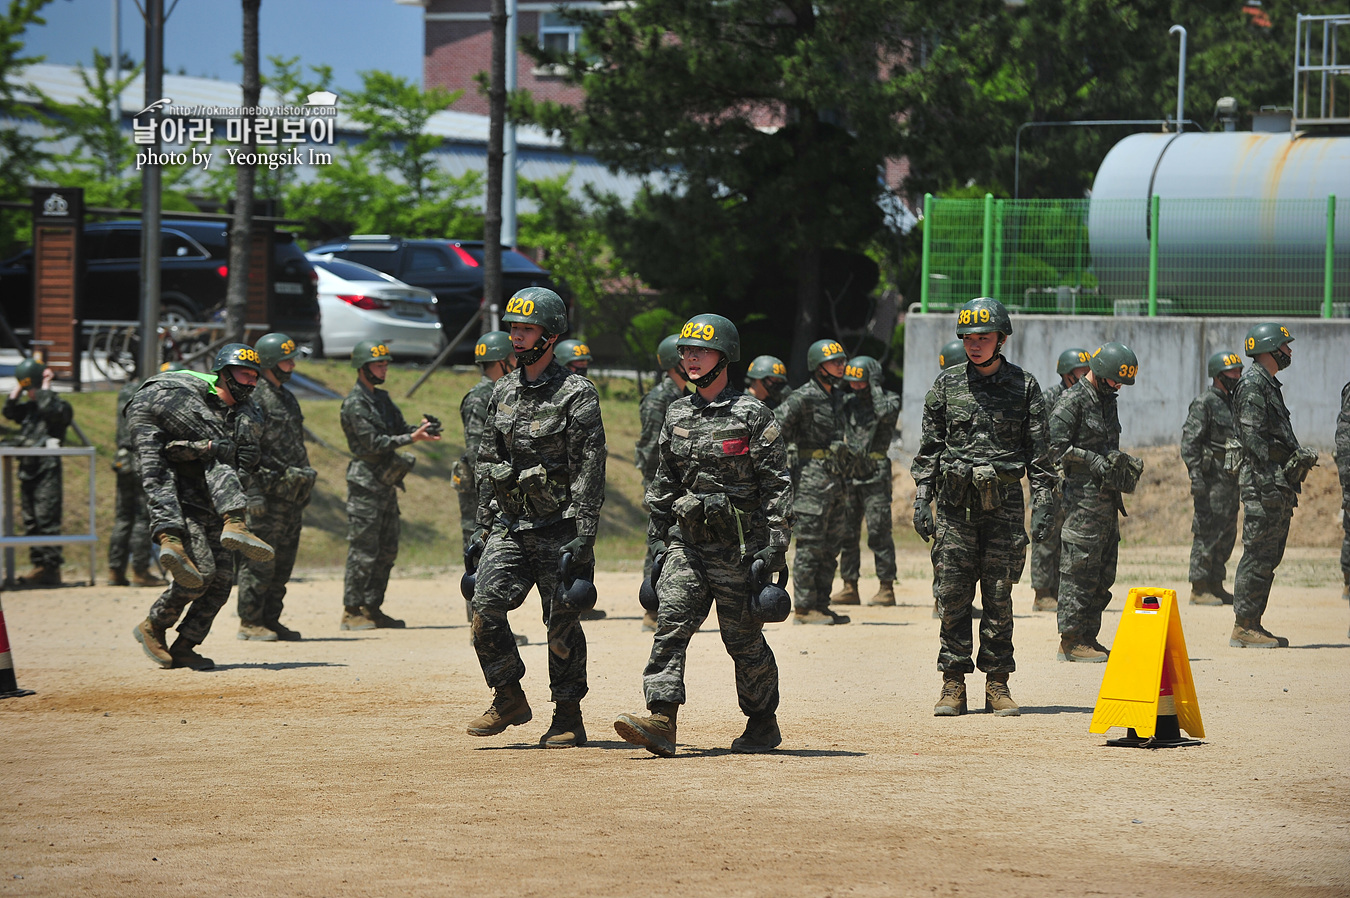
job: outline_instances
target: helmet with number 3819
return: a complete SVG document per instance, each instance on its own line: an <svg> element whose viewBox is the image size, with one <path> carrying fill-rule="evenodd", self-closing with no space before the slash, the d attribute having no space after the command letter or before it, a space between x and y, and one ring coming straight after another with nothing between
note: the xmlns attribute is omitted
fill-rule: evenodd
<svg viewBox="0 0 1350 898"><path fill-rule="evenodd" d="M1009 337L1013 332L1010 316L1003 304L998 300L987 297L979 297L969 301L958 310L956 334L960 336L997 332Z"/></svg>

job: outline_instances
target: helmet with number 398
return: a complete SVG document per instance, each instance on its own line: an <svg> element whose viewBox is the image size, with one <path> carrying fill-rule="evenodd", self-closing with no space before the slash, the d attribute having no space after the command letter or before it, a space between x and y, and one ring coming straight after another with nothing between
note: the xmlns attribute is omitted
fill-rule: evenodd
<svg viewBox="0 0 1350 898"><path fill-rule="evenodd" d="M1138 371L1138 360L1134 352L1125 344L1117 342L1107 342L1092 353L1088 366L1096 377L1108 379L1127 385L1134 385Z"/></svg>

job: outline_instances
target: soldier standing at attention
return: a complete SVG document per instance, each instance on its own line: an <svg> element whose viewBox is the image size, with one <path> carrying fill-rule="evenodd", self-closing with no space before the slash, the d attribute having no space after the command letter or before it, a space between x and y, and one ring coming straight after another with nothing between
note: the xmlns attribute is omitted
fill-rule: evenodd
<svg viewBox="0 0 1350 898"><path fill-rule="evenodd" d="M1056 485L1056 512L1051 532L1042 540L1033 539L1031 547L1031 581L1034 592L1033 612L1055 612L1058 608L1060 537L1064 519L1062 504L1057 480ZM1061 353L1056 365L1059 382L1043 391L1042 397L1047 415L1051 414L1059 399L1067 389L1087 374L1089 354L1086 349L1072 348Z"/></svg>
<svg viewBox="0 0 1350 898"><path fill-rule="evenodd" d="M768 355L760 355L752 361L747 371L748 393L765 404L771 410L775 410L792 391L787 385L787 369L785 363L776 357Z"/></svg>
<svg viewBox="0 0 1350 898"><path fill-rule="evenodd" d="M116 402L116 451L112 465L116 478L113 527L109 539L109 586L167 586L166 582L150 572L151 555L148 507L125 409L142 382L133 376L119 391ZM125 573L129 560L132 567L132 576L129 581Z"/></svg>
<svg viewBox="0 0 1350 898"><path fill-rule="evenodd" d="M845 522L840 568L844 587L830 599L833 604L859 604L860 544L862 521L866 518L869 548L873 554L880 589L867 603L874 606L895 606L894 582L896 575L895 545L892 536L892 488L891 465L888 453L900 410L900 396L882 389L882 366L871 356L857 356L847 363L844 380L854 392L844 407L845 437L852 461L846 477Z"/></svg>
<svg viewBox="0 0 1350 898"><path fill-rule="evenodd" d="M959 339L947 342L940 352L938 358L940 372L953 367L966 366L968 361L962 341ZM933 569L932 592L934 601L932 615L933 619L942 619L938 594L938 590L940 579L940 564L936 552L936 541L930 549L930 559Z"/></svg>
<svg viewBox="0 0 1350 898"><path fill-rule="evenodd" d="M658 365L666 376L643 397L640 403L640 434L635 449L635 464L641 473L645 507L645 493L656 473L659 456L657 451L659 437L668 407L676 400L685 395L688 382L684 376L676 344L679 334L670 334L661 341L657 350ZM654 631L656 626L656 615L644 610L643 630ZM653 557L650 545L644 560L643 578L650 574Z"/></svg>
<svg viewBox="0 0 1350 898"><path fill-rule="evenodd" d="M516 293L508 302L502 321L509 324L512 342L521 367L498 380L488 404L486 429L480 446L477 471L480 529L474 540L483 543L474 597L473 641L487 685L495 691L491 706L466 729L471 736L493 736L533 718L520 682L526 670L507 622L507 612L521 606L532 585L538 587L547 634L550 690L555 707L552 723L539 742L548 748L581 746L587 741L579 703L587 692L587 648L578 608L559 589L563 556L569 556L578 579L593 579L595 538L605 489L606 443L597 391L587 378L572 376L553 358L554 343L568 328L566 309L556 292L533 286Z"/></svg>
<svg viewBox="0 0 1350 898"><path fill-rule="evenodd" d="M1050 457L1065 472L1062 484L1064 523L1062 527L1058 619L1061 642L1057 656L1059 661L1105 663L1110 652L1097 640L1103 612L1109 603L1118 561L1119 513L1124 511L1121 493L1132 491L1143 464L1119 452L1120 427L1116 396L1121 385L1134 385L1138 370L1137 355L1122 343L1108 342L1091 354L1088 374L1062 395L1049 419Z"/></svg>
<svg viewBox="0 0 1350 898"><path fill-rule="evenodd" d="M1047 460L1044 408L1039 385L1034 377L1003 357L1000 350L1013 328L1003 304L991 298L975 298L958 310L956 334L962 338L968 365L945 369L925 397L920 445L911 469L916 485L914 527L924 541L936 537L933 552L939 567L938 596L942 618L938 664L944 683L934 716L957 716L967 711L965 676L977 667L986 673L986 709L999 716L1018 716L1021 710L1009 694L1008 679L1014 668L1012 588L1024 571L1027 540L1020 480L1026 475L1032 491L1032 532L1041 537L1053 520L1053 475ZM972 659L972 604L978 582L983 609L978 658ZM930 505L937 499L936 519Z"/></svg>
<svg viewBox="0 0 1350 898"><path fill-rule="evenodd" d="M1233 596L1223 588L1227 562L1235 545L1239 499L1237 472L1227 467L1227 443L1235 438L1231 394L1244 365L1237 353L1222 351L1212 355L1207 364L1207 372L1212 382L1205 392L1192 401L1182 432L1180 451L1188 470L1194 507L1192 530L1194 536L1190 559L1191 605L1216 605L1233 604Z"/></svg>
<svg viewBox="0 0 1350 898"><path fill-rule="evenodd" d="M795 590L793 624L848 624L851 619L828 608L837 556L843 540L844 482L841 466L847 462L842 407L845 397L840 388L848 355L837 341L819 339L808 348L807 361L812 379L791 394L774 413L785 442L795 444L802 464L793 503L798 539L792 574Z"/></svg>
<svg viewBox="0 0 1350 898"><path fill-rule="evenodd" d="M1338 474L1342 492L1342 510L1343 540L1340 558L1340 562L1343 575L1343 585L1342 599L1350 602L1350 381L1341 390L1341 409L1338 416L1334 440L1334 457L1337 464Z"/></svg>
<svg viewBox="0 0 1350 898"><path fill-rule="evenodd" d="M1250 328L1245 343L1246 355L1256 363L1246 366L1233 391L1233 414L1241 455L1239 481L1244 513L1242 554L1235 575L1234 600L1235 623L1229 646L1260 648L1288 647L1288 639L1274 636L1261 625L1276 570L1283 557L1292 516L1303 478L1318 459L1315 451L1300 447L1291 426L1290 416L1282 396L1282 384L1274 375L1290 365L1292 336L1279 323L1261 323Z"/></svg>
<svg viewBox="0 0 1350 898"><path fill-rule="evenodd" d="M349 550L346 564L341 629L404 628L406 623L381 611L390 573L397 556L400 527L397 491L416 461L416 456L397 451L413 443L441 439L425 416L415 428L409 426L387 392L376 388L386 381L391 355L383 342L362 341L353 348L351 366L359 370L356 383L340 408L341 423L353 458L347 468L348 498L347 502Z"/></svg>
<svg viewBox="0 0 1350 898"><path fill-rule="evenodd" d="M266 561L272 557L272 548L249 531L244 518L247 501L242 481L261 461L261 421L250 399L261 370L256 351L245 344L225 344L217 354L211 375L188 370L163 372L146 380L125 409L148 501L152 536L161 546L161 560L175 579L132 633L153 662L164 668L212 669L214 662L196 652L228 596L234 581L234 550L253 560ZM177 623L178 636L171 648L166 646L166 629Z"/></svg>
<svg viewBox="0 0 1350 898"><path fill-rule="evenodd" d="M40 448L62 445L73 418L72 406L50 389L54 372L35 359L27 357L15 367L16 384L3 407L4 417L21 425L17 446ZM24 534L28 536L60 535L63 504L62 462L60 457L21 457L18 474ZM30 546L31 570L17 579L25 586L60 586L63 555L60 545ZM28 402L19 401L26 393Z"/></svg>
<svg viewBox="0 0 1350 898"><path fill-rule="evenodd" d="M252 479L248 517L249 527L273 547L275 557L266 561L246 561L239 566L237 607L240 620L238 639L266 641L299 641L302 635L280 623L287 586L295 564L303 518L318 473L310 466L304 442L303 414L297 399L284 386L295 370L299 346L285 333L268 333L254 344L263 374L251 398L262 419L261 462Z"/></svg>
<svg viewBox="0 0 1350 898"><path fill-rule="evenodd" d="M748 719L745 732L731 743L734 751L752 753L772 751L783 741L775 718L779 699L777 662L750 607L752 562L762 559L769 572L785 571L792 526L792 490L783 443L773 415L759 400L729 387L726 366L739 359L739 335L732 322L717 314L693 316L680 333L679 350L697 394L673 402L660 435L658 472L646 495L651 514L648 539L664 558L656 585L659 623L643 678L648 716L621 714L614 725L622 739L663 757L675 755L678 706L686 702L684 674L688 644L715 604L723 642L734 664L739 706Z"/></svg>

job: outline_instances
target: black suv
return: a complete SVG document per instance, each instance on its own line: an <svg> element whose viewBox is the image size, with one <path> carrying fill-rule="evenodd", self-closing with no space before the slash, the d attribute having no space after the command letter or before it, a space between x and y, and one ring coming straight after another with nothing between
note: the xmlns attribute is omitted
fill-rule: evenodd
<svg viewBox="0 0 1350 898"><path fill-rule="evenodd" d="M169 323L205 321L224 307L228 270L229 222L166 219L161 222L161 320ZM140 312L140 262L141 221L88 222L84 229L85 276L79 317L83 320L139 321ZM320 332L316 274L290 232L274 232L273 245L272 321L266 323L302 342L312 341ZM0 308L11 326L17 330L32 328L32 251L28 250L0 264Z"/></svg>
<svg viewBox="0 0 1350 898"><path fill-rule="evenodd" d="M446 337L453 338L478 309L484 290L483 260L485 244L481 241L467 241L427 239L404 239L382 235L355 235L311 248L310 252L335 256L375 268L408 284L432 290L437 296L437 306ZM541 286L556 290L570 307L570 296L551 277L549 272L515 250L502 248L503 284L499 312L504 310L506 300L524 287ZM478 335L473 332L461 344L471 347Z"/></svg>

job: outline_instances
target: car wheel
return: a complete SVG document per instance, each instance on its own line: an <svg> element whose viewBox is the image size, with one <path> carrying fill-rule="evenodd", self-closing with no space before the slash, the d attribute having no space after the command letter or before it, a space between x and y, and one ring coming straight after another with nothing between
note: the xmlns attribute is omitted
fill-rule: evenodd
<svg viewBox="0 0 1350 898"><path fill-rule="evenodd" d="M177 300L165 297L161 300L160 323L170 328L181 328L197 320L197 316L194 309Z"/></svg>

